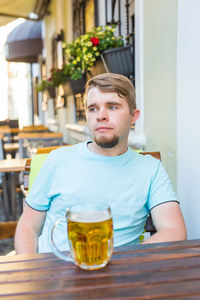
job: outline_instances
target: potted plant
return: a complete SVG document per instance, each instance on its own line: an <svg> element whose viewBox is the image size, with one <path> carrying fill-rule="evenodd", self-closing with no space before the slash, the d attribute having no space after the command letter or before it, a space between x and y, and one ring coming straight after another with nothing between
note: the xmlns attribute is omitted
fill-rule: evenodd
<svg viewBox="0 0 200 300"><path fill-rule="evenodd" d="M112 69L108 64L111 61L107 58L109 53L114 52L115 56L117 53L118 60L113 59L115 67L121 64L120 58L125 66L130 66L132 60L133 62L130 46L124 46L124 41L122 36L116 37L115 34L116 26L100 26L80 36L71 43L63 42L63 48L66 59L66 63L59 69L54 68L50 70L51 74L48 79L41 82L38 90L47 89L50 87L57 87L62 84L65 95L76 94L84 91L86 80L86 72L90 76L94 76L108 71L126 75L129 75L126 70L125 73L115 68ZM119 57L119 53L125 52L126 61ZM133 66L131 71L133 74Z"/></svg>
<svg viewBox="0 0 200 300"><path fill-rule="evenodd" d="M69 95L74 94L81 93L85 90L84 89L86 82L86 78L85 73L80 73L79 70L75 70L71 64L67 63L68 64L64 64L61 70L63 73L63 79L59 81L62 86L64 91L64 94L68 96Z"/></svg>
<svg viewBox="0 0 200 300"><path fill-rule="evenodd" d="M53 86L50 80L44 80L44 79L36 86L36 90L39 92L45 92L47 93L47 97L49 98L53 98L53 100L56 96L56 90L55 86Z"/></svg>
<svg viewBox="0 0 200 300"><path fill-rule="evenodd" d="M134 62L133 47L130 45L126 45L128 46L125 46L113 49L106 50L101 53L101 57L107 72L117 73L123 75L128 76L132 76L134 73Z"/></svg>
<svg viewBox="0 0 200 300"><path fill-rule="evenodd" d="M71 78L74 79L81 78L82 74L86 72L93 76L106 71L105 67L101 64L99 62L101 59L100 55L104 50L116 48L120 47L124 45L123 36L117 37L114 35L116 28L115 26L100 26L96 28L79 37L71 43L64 43L63 46L67 62L71 65ZM93 70L96 65L99 70Z"/></svg>
<svg viewBox="0 0 200 300"><path fill-rule="evenodd" d="M57 87L62 84L64 92L65 95L69 95L78 93L83 92L86 81L86 77L84 74L80 74L79 71L75 70L69 63L67 64L63 64L62 68L52 68L50 71L50 77L46 80L42 80L37 86L37 91L47 91L51 92L53 90L55 91L56 87ZM54 97L55 99L55 95L54 93Z"/></svg>

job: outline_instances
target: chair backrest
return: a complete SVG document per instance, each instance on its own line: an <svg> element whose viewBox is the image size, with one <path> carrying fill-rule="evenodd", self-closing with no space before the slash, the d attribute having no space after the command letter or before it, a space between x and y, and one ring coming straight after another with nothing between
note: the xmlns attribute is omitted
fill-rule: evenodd
<svg viewBox="0 0 200 300"><path fill-rule="evenodd" d="M66 147L67 146L72 146L70 145L60 145L62 146L57 146L47 147L41 148L37 148L37 150L36 154L50 153L51 151L64 146Z"/></svg>
<svg viewBox="0 0 200 300"><path fill-rule="evenodd" d="M18 119L13 120L7 119L8 120L0 121L0 126L9 126L11 128L18 128L19 126Z"/></svg>
<svg viewBox="0 0 200 300"><path fill-rule="evenodd" d="M4 239L8 239L9 238L14 237L16 225L17 225L17 222L13 221L8 221L10 222L0 222L0 240ZM4 159L3 144L3 134L0 134L0 160ZM0 185L1 183L1 178L3 175L3 173L0 173ZM0 186L0 188L0 194L2 191Z"/></svg>
<svg viewBox="0 0 200 300"><path fill-rule="evenodd" d="M9 221L5 222L0 222L0 240L5 239L6 239L14 237L15 233L15 230L17 225L17 221Z"/></svg>
<svg viewBox="0 0 200 300"><path fill-rule="evenodd" d="M42 125L35 125L25 126L22 128L22 132L31 132L29 133L33 132L31 133L36 132L48 132L49 130L49 128L41 124Z"/></svg>
<svg viewBox="0 0 200 300"><path fill-rule="evenodd" d="M42 145L42 147L55 146L59 146L63 144L63 134L59 132L60 133L48 132L42 132L44 133L39 132L37 133L20 133L18 134L19 144L19 154L20 158L24 158L28 157L27 147L29 146L30 148L32 147L35 149Z"/></svg>
<svg viewBox="0 0 200 300"><path fill-rule="evenodd" d="M42 166L48 155L51 151L61 147L72 146L70 145L61 145L63 146L58 146L39 148L37 150L37 154L32 157L32 159L28 158L26 161L25 165L25 169L26 173L24 177L24 189L25 191L30 190L31 187L39 171Z"/></svg>
<svg viewBox="0 0 200 300"><path fill-rule="evenodd" d="M151 214L149 214L145 225L144 228L146 233L147 232L151 234L149 235L154 235L152 234L156 233L156 229L153 223L152 219ZM161 156L160 152L142 152L139 154L145 155L149 155L147 154L151 155L157 159L161 160Z"/></svg>
<svg viewBox="0 0 200 300"><path fill-rule="evenodd" d="M4 138L6 138L8 142L11 142L12 139L11 138L12 133L11 132L11 128L7 125L3 126L0 126L0 134L3 134Z"/></svg>
<svg viewBox="0 0 200 300"><path fill-rule="evenodd" d="M28 189L30 190L35 179L38 173L45 161L49 153L45 153L41 154L38 154L33 156L31 160L30 171L29 180Z"/></svg>

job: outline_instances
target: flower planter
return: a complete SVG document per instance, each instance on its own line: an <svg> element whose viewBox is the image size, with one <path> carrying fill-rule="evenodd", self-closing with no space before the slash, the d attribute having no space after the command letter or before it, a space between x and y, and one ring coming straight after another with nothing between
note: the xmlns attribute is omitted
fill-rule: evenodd
<svg viewBox="0 0 200 300"><path fill-rule="evenodd" d="M67 96L74 94L74 95L79 93L83 93L85 88L86 80L86 76L84 73L83 76L80 78L76 80L70 79L70 78L61 86L63 86L64 94Z"/></svg>
<svg viewBox="0 0 200 300"><path fill-rule="evenodd" d="M134 75L134 60L133 49L131 45L127 45L127 46L106 50L102 52L101 57L105 67L106 71L123 75L128 76Z"/></svg>
<svg viewBox="0 0 200 300"><path fill-rule="evenodd" d="M47 95L48 100L50 98L54 99L56 96L56 88L54 87L47 87L45 90L45 91Z"/></svg>
<svg viewBox="0 0 200 300"><path fill-rule="evenodd" d="M95 65L92 66L91 71L91 75L89 74L87 74L87 78L89 79L95 76L100 74L105 73L107 72L105 67L101 59L98 59L95 64Z"/></svg>

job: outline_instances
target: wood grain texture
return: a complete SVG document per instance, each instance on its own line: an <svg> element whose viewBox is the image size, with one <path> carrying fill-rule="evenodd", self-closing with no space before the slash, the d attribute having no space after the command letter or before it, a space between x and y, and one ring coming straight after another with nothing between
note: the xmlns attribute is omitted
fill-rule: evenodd
<svg viewBox="0 0 200 300"><path fill-rule="evenodd" d="M0 240L3 239L7 239L13 237L14 237L15 231L17 225L17 221L10 221L6 222L0 222Z"/></svg>
<svg viewBox="0 0 200 300"><path fill-rule="evenodd" d="M70 146L72 145L60 145L62 146L57 146L47 147L41 148L37 148L37 153L35 154L40 154L49 153L53 150L56 150L57 148Z"/></svg>
<svg viewBox="0 0 200 300"><path fill-rule="evenodd" d="M0 296L6 299L38 299L200 299L200 240L188 241L131 246L120 248L116 248L108 266L101 270L95 271L85 271L80 269L71 263L64 262L55 257L52 253L46 254L17 255L13 257L0 257Z"/></svg>
<svg viewBox="0 0 200 300"><path fill-rule="evenodd" d="M25 169L25 167L26 159L3 159L5 160L0 160L0 172L17 172L24 171Z"/></svg>
<svg viewBox="0 0 200 300"><path fill-rule="evenodd" d="M30 133L19 133L18 136L19 140L22 139L43 139L58 138L62 138L63 136L64 135L60 132L32 132Z"/></svg>

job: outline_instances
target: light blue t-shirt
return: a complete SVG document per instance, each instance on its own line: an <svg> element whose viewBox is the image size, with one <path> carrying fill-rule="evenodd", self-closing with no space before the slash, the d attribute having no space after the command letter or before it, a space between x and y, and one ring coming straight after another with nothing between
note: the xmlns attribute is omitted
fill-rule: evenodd
<svg viewBox="0 0 200 300"><path fill-rule="evenodd" d="M38 175L26 199L27 204L36 210L47 210L46 218L38 244L38 252L51 252L49 237L49 229L52 223L61 218L65 217L68 206L73 204L82 202L86 203L91 202L104 202L110 205L113 217L114 233L114 246L118 246L134 244L138 243L140 234L142 234L147 216L150 210L157 205L169 201L177 201L176 197L168 177L160 161L154 158L150 155L142 155L137 153L130 148L124 154L117 156L104 156L94 153L88 149L87 143L82 143L67 147L63 147L53 151L49 154ZM68 250L67 233L67 228L63 225L59 225L55 234L55 240L58 247L62 250Z"/></svg>

